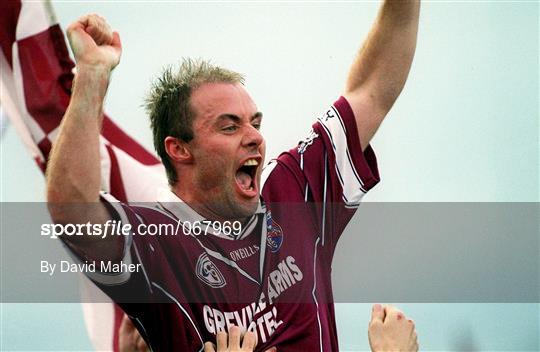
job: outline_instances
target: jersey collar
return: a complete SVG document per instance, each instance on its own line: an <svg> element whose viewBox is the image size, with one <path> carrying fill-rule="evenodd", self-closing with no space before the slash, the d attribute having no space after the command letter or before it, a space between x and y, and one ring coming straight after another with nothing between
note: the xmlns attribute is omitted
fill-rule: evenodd
<svg viewBox="0 0 540 352"><path fill-rule="evenodd" d="M169 189L163 188L158 190L158 203L167 211L183 222L189 222L193 223L196 221L208 221L208 219L204 217L197 212L173 192ZM264 214L266 210L263 204L259 198L259 202L256 211L243 227L241 233L236 237L228 236L220 232L215 232L211 225L208 229L208 233L223 238L231 240L247 238L257 223L257 215Z"/></svg>

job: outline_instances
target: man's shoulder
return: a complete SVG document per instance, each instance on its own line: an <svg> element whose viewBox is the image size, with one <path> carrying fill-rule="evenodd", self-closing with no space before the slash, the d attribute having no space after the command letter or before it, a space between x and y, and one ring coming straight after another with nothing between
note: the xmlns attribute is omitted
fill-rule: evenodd
<svg viewBox="0 0 540 352"><path fill-rule="evenodd" d="M281 201L296 201L303 200L302 196L306 181L304 176L300 168L297 160L291 151L282 153L278 158L271 161L265 168L261 179L262 189L262 194L265 200L270 202Z"/></svg>
<svg viewBox="0 0 540 352"><path fill-rule="evenodd" d="M137 217L139 221L147 223L158 223L177 222L178 220L164 205L158 202L153 203L137 203L129 204L129 208L132 210L133 214Z"/></svg>

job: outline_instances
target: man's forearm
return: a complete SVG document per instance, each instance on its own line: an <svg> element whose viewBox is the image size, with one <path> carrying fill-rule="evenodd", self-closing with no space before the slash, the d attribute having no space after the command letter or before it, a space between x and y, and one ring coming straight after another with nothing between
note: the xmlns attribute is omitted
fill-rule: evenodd
<svg viewBox="0 0 540 352"><path fill-rule="evenodd" d="M410 69L416 46L420 4L419 0L386 0L370 33L350 71L346 87L346 92L351 92L365 86L376 104L380 104L383 109L389 110L397 98L403 87Z"/></svg>
<svg viewBox="0 0 540 352"><path fill-rule="evenodd" d="M111 217L105 205L98 201L101 182L100 134L102 118L102 110L111 72L118 63L121 55L121 44L118 34L112 31L102 18L94 14L82 17L68 27L67 33L77 64L78 72L75 78L70 103L61 123L59 134L52 150L47 172L47 197L49 211L53 222L63 224L105 224ZM102 238L98 236L63 236L67 244L84 259L121 261L123 253L123 238L116 236L109 236Z"/></svg>
<svg viewBox="0 0 540 352"><path fill-rule="evenodd" d="M85 67L79 67L79 71L75 79L74 86L70 103L62 122L57 140L53 148L47 174L47 190L49 202L94 202L99 200L100 180L100 165L99 138L101 127L103 102L109 81L109 69L97 66L89 66Z"/></svg>
<svg viewBox="0 0 540 352"><path fill-rule="evenodd" d="M407 26L411 24L417 23L419 13L420 1L418 0L385 0L379 14L379 20L388 20L392 22L392 26L398 26L402 25Z"/></svg>

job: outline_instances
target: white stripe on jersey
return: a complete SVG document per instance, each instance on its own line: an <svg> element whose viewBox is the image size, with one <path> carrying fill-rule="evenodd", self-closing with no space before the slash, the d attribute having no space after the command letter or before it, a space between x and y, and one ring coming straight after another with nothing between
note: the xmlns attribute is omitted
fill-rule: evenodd
<svg viewBox="0 0 540 352"><path fill-rule="evenodd" d="M330 140L335 155L336 163L336 173L343 189L343 193L342 197L347 206L357 206L366 192L363 187L363 183L357 173L351 158L347 145L347 139L345 127L341 117L336 109L333 107L328 112L334 113L326 115L318 119L318 120Z"/></svg>
<svg viewBox="0 0 540 352"><path fill-rule="evenodd" d="M308 200L308 194L309 188L309 184L306 180L306 183L304 191L304 200L307 204ZM304 158L304 154L302 152L300 155L300 168L302 171L303 173L304 169L304 161L303 163Z"/></svg>
<svg viewBox="0 0 540 352"><path fill-rule="evenodd" d="M324 247L325 239L325 231L326 213L327 191L327 186L328 182L327 178L328 174L328 155L326 150L324 157L324 172L323 197L322 218L321 230L322 240L322 244Z"/></svg>
<svg viewBox="0 0 540 352"><path fill-rule="evenodd" d="M135 242L133 242L133 244L136 256L137 256L138 263L141 264L141 265L145 279L147 283L150 293L153 293L153 291L145 268L140 256L137 246Z"/></svg>
<svg viewBox="0 0 540 352"><path fill-rule="evenodd" d="M204 350L204 342L197 328L192 319L187 312L181 305L175 297L164 289L158 284L154 282L152 282L152 286L153 285L159 289L164 293L172 300L173 300L180 309L189 320L197 333L198 336L201 342L201 349L198 351L201 352Z"/></svg>
<svg viewBox="0 0 540 352"><path fill-rule="evenodd" d="M252 216L248 222L243 228L240 234L237 238L238 239L242 239L246 238L249 234L251 234L258 222L257 220L257 216Z"/></svg>
<svg viewBox="0 0 540 352"><path fill-rule="evenodd" d="M261 286L263 284L264 274L264 268L265 258L266 248L267 234L266 213L266 209L264 206L265 212L265 214L263 215L261 227L262 227L260 242L260 247L259 262L260 270L259 270Z"/></svg>
<svg viewBox="0 0 540 352"><path fill-rule="evenodd" d="M319 331L320 352L323 352L322 335L322 329L320 319L318 302L315 294L316 290L316 274L317 252L317 246L319 242L320 238L321 237L318 237L315 243L314 254L313 271L314 279L314 283L312 291L312 295L316 306L317 312L317 319Z"/></svg>
<svg viewBox="0 0 540 352"><path fill-rule="evenodd" d="M338 110L332 104L331 108L339 119L339 121L343 130L345 133L346 135L347 131L346 128L343 122Z"/></svg>
<svg viewBox="0 0 540 352"><path fill-rule="evenodd" d="M144 326L140 320L139 318L133 317L137 323L139 327L143 330L143 334L144 333L147 338L148 336L148 335ZM152 347L149 341L148 343L148 347L150 351L150 352L154 352L153 351Z"/></svg>
<svg viewBox="0 0 540 352"><path fill-rule="evenodd" d="M363 192L367 194L367 192L364 187L364 184L362 180L358 174L351 157L349 149L347 147L346 151L347 153L347 157L352 168L353 172L361 186ZM332 107L333 110L337 116L345 134L347 133L347 131L342 118L337 109L333 106Z"/></svg>

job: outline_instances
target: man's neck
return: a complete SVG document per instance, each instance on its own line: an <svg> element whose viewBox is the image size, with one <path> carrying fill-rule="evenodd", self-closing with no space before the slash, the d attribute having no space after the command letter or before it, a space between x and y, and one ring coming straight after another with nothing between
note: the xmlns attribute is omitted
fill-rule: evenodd
<svg viewBox="0 0 540 352"><path fill-rule="evenodd" d="M184 191L178 187L171 186L170 190L183 202L200 215L206 219L222 223L226 221L231 222L236 221L240 221L244 225L249 221L250 217L244 218L230 218L224 217L220 214L207 205L208 202L204 202L196 199L193 195L188 193Z"/></svg>

